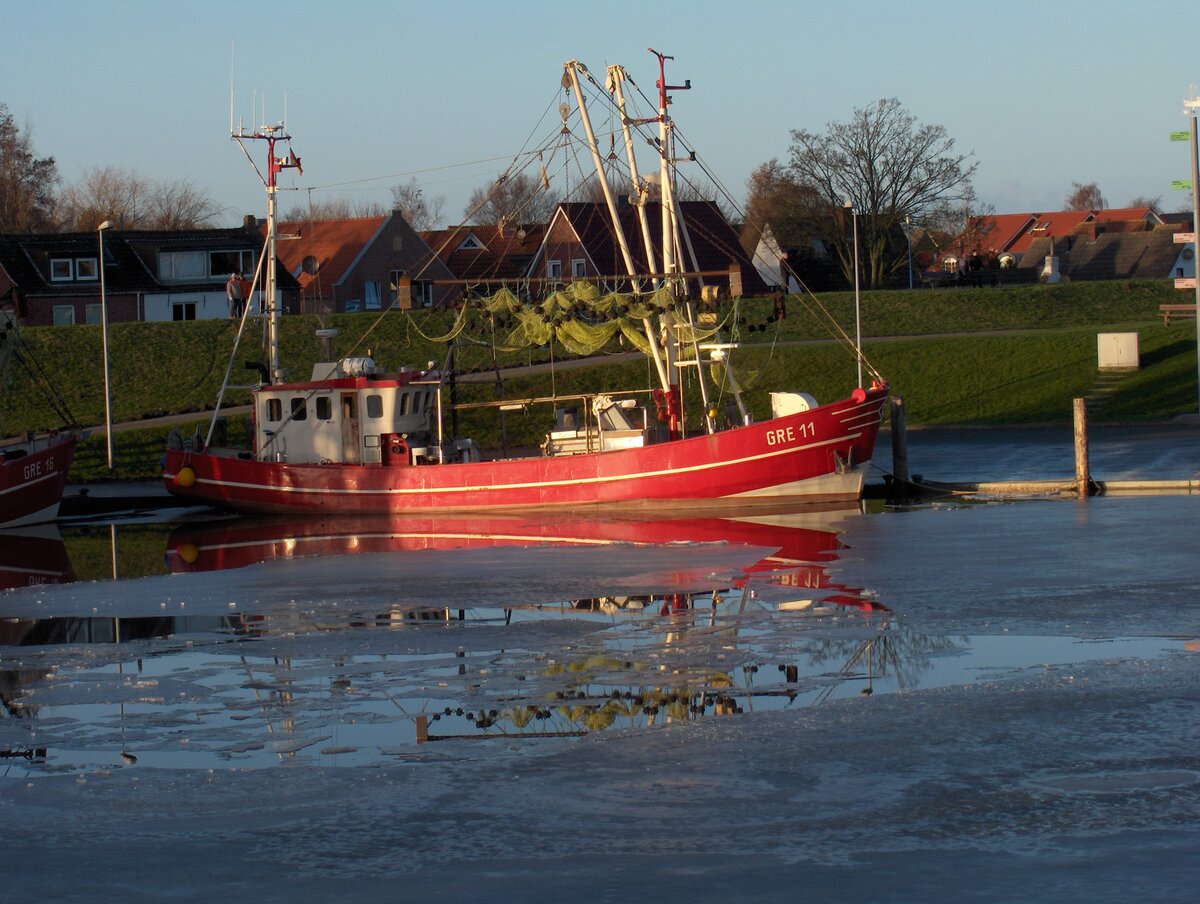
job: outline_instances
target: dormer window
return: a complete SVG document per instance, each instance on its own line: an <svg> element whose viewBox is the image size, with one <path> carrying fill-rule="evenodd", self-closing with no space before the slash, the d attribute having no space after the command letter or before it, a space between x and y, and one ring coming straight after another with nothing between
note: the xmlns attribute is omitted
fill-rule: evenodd
<svg viewBox="0 0 1200 904"><path fill-rule="evenodd" d="M97 258L75 258L75 279L78 281L93 281L98 280Z"/></svg>
<svg viewBox="0 0 1200 904"><path fill-rule="evenodd" d="M72 281L74 277L73 260L68 258L59 258L50 260L50 274L51 280L55 282Z"/></svg>
<svg viewBox="0 0 1200 904"><path fill-rule="evenodd" d="M476 236L472 233L465 238L456 249L462 251L486 250L484 245L480 242Z"/></svg>

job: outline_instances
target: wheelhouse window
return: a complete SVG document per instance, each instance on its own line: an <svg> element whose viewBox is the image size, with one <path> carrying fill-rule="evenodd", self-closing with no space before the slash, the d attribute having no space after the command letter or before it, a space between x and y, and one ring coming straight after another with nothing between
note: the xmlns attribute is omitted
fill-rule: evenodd
<svg viewBox="0 0 1200 904"><path fill-rule="evenodd" d="M301 397L294 397L290 399L291 419L295 421L307 420L307 409L305 399Z"/></svg>
<svg viewBox="0 0 1200 904"><path fill-rule="evenodd" d="M366 413L368 418L375 419L381 419L383 416L383 401L382 396L376 394L366 396Z"/></svg>
<svg viewBox="0 0 1200 904"><path fill-rule="evenodd" d="M280 399L276 398L267 398L266 419L269 422L275 423L282 420L282 403Z"/></svg>
<svg viewBox="0 0 1200 904"><path fill-rule="evenodd" d="M69 281L73 280L73 261L70 259L52 259L50 262L50 275L52 281Z"/></svg>
<svg viewBox="0 0 1200 904"><path fill-rule="evenodd" d="M318 395L315 400L315 414L317 419L327 421L332 419L332 409L331 398L327 395Z"/></svg>

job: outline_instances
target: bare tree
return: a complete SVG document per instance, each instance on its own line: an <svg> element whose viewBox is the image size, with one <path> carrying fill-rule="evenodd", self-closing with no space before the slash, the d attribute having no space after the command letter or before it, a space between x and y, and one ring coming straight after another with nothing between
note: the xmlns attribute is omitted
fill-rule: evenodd
<svg viewBox="0 0 1200 904"><path fill-rule="evenodd" d="M30 129L27 125L23 133L16 124L6 105L0 103L0 233L37 232L54 229L54 191L60 179L54 157L37 157L33 150Z"/></svg>
<svg viewBox="0 0 1200 904"><path fill-rule="evenodd" d="M799 183L790 169L774 158L755 169L747 181L747 198L742 236L743 248L752 255L764 230L769 225L775 238L783 248L796 248L807 244L823 230L823 224L813 222L815 214L819 217L824 206L812 188Z"/></svg>
<svg viewBox="0 0 1200 904"><path fill-rule="evenodd" d="M401 213L405 220L414 230L421 231L431 230L440 227L445 200L444 196L429 197L423 193L414 176L408 183L398 184L392 188L393 208Z"/></svg>
<svg viewBox="0 0 1200 904"><path fill-rule="evenodd" d="M1064 209L1073 211L1102 210L1106 208L1107 204L1097 183L1093 182L1085 185L1077 182L1073 182L1071 191L1064 200Z"/></svg>
<svg viewBox="0 0 1200 904"><path fill-rule="evenodd" d="M511 175L502 175L490 186L473 190L464 214L469 222L480 224L511 223L544 223L548 221L558 202L545 183L524 173L516 173Z"/></svg>
<svg viewBox="0 0 1200 904"><path fill-rule="evenodd" d="M1145 207L1157 212L1161 210L1162 204L1162 195L1152 197L1148 196L1136 196L1130 200L1126 206L1130 208L1138 208Z"/></svg>
<svg viewBox="0 0 1200 904"><path fill-rule="evenodd" d="M386 216L389 212L381 203L373 201L356 201L343 197L336 197L295 205L285 213L284 220L293 222L322 220L353 219L357 218Z"/></svg>
<svg viewBox="0 0 1200 904"><path fill-rule="evenodd" d="M212 225L220 212L220 208L208 194L184 178L175 181L154 183L149 190L146 215L149 228L164 230L187 230L207 227Z"/></svg>
<svg viewBox="0 0 1200 904"><path fill-rule="evenodd" d="M109 165L86 170L79 182L65 188L60 201L61 227L68 231L89 231L105 220L112 220L122 229L146 229L177 230L203 228L212 224L221 210L210 196L187 180L154 182L130 170Z"/></svg>
<svg viewBox="0 0 1200 904"><path fill-rule="evenodd" d="M861 257L866 261L868 286L879 287L889 275L906 265L907 248L901 231L907 217L917 222L939 205L956 203L965 197L977 165L968 161L972 155L955 153L954 142L943 126L921 124L894 99L883 99L864 109L856 109L849 123L830 122L824 135L801 130L791 132L790 164L795 181L814 190L824 204L829 228L822 238L838 250L846 275L853 276L852 234L842 205L848 200L857 213Z"/></svg>

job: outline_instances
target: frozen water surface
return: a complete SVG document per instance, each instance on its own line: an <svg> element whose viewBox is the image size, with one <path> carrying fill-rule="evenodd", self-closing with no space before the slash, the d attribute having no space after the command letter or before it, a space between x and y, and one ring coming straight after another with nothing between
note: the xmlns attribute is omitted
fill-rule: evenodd
<svg viewBox="0 0 1200 904"><path fill-rule="evenodd" d="M834 512L736 522L425 524L328 523L301 527L254 521L64 530L6 564L12 590L0 596L0 752L0 813L10 826L5 896L18 900L474 900L988 900L1193 900L1200 843L1200 561L1191 536L1200 499L1168 496Z"/></svg>

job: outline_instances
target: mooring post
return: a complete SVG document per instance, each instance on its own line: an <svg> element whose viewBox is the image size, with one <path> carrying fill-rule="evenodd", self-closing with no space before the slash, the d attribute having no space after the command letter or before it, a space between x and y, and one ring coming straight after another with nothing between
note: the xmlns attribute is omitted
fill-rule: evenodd
<svg viewBox="0 0 1200 904"><path fill-rule="evenodd" d="M1091 482L1088 455L1086 399L1076 397L1073 401L1074 419L1074 441L1077 491L1081 499L1086 499L1090 494L1090 486Z"/></svg>
<svg viewBox="0 0 1200 904"><path fill-rule="evenodd" d="M905 419L903 398L893 396L890 400L890 413L892 437L892 473L895 479L906 483L910 481L908 462Z"/></svg>

